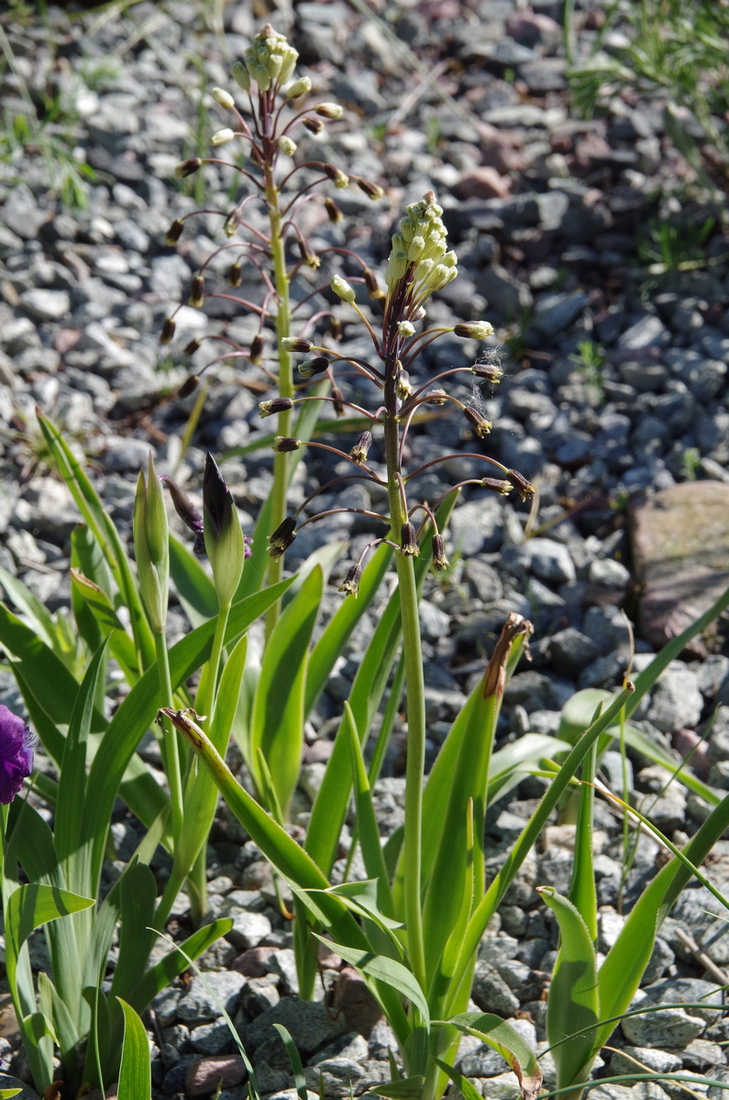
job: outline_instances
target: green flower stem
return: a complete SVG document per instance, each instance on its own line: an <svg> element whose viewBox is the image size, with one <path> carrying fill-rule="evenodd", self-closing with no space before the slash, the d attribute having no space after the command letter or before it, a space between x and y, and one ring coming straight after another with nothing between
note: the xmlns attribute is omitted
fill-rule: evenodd
<svg viewBox="0 0 729 1100"><path fill-rule="evenodd" d="M404 896L409 960L413 973L423 990L427 990L421 901L422 821L422 792L426 737L424 681L417 590L412 556L396 553L396 562L402 625L403 650L407 690L407 720L408 724L403 855L404 859ZM390 412L384 419L384 429L390 511L394 540L399 541L402 524L407 520L401 495L398 452L399 448L398 425L394 415Z"/></svg>
<svg viewBox="0 0 729 1100"><path fill-rule="evenodd" d="M282 340L289 335L290 319L289 279L286 268L284 242L282 235L282 217L279 202L280 195L275 181L273 170L269 163L265 167L265 192L269 215L271 250L274 272L274 281L277 297L276 331L278 350L278 380L279 396L292 399L294 394L292 356L282 345ZM286 516L286 499L290 470L290 457L288 453L275 453L274 457L271 526L272 532L278 528ZM279 618L281 608L279 600L267 612L265 623L266 641L269 638ZM283 567L282 557L270 561L268 569L268 584L272 585L281 580ZM278 414L278 435L286 437L291 436L291 410L285 410Z"/></svg>
<svg viewBox="0 0 729 1100"><path fill-rule="evenodd" d="M162 747L165 767L170 793L171 816L173 836L178 838L181 832L184 813L183 807L182 786L178 734L165 720L163 727ZM160 689L160 698L164 701L164 705L174 706L166 637L163 630L154 634Z"/></svg>
<svg viewBox="0 0 729 1100"><path fill-rule="evenodd" d="M231 604L219 607L211 653L196 699L196 710L200 716L208 716L206 728L211 731L217 697L217 685L219 680L221 659ZM203 843L187 878L192 922L196 927L200 925L206 909L207 903L206 847ZM209 829L210 822L202 822L200 827ZM225 746L218 746L221 751L221 755L225 756ZM206 777L211 784L213 779Z"/></svg>

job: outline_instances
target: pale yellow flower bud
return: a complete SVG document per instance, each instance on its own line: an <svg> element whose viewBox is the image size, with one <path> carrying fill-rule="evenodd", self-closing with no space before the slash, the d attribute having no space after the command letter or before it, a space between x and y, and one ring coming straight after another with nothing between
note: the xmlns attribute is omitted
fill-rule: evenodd
<svg viewBox="0 0 729 1100"><path fill-rule="evenodd" d="M219 87L215 87L211 90L211 94L214 100L221 106L227 109L231 109L235 107L235 101L230 93Z"/></svg>
<svg viewBox="0 0 729 1100"><path fill-rule="evenodd" d="M236 136L235 132L229 128L222 128L214 133L211 137L211 143L216 146L224 144L233 140Z"/></svg>
<svg viewBox="0 0 729 1100"><path fill-rule="evenodd" d="M355 299L355 292L351 285L339 275L335 275L331 280L330 287L335 294L344 301L350 303L354 303Z"/></svg>

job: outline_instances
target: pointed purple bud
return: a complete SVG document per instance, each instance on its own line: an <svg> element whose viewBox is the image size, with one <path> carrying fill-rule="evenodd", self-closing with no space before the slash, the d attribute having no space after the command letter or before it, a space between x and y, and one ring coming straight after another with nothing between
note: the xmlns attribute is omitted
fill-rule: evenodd
<svg viewBox="0 0 729 1100"><path fill-rule="evenodd" d="M0 803L9 805L22 789L24 779L31 774L33 767L33 749L35 738L23 720L3 705L0 705Z"/></svg>

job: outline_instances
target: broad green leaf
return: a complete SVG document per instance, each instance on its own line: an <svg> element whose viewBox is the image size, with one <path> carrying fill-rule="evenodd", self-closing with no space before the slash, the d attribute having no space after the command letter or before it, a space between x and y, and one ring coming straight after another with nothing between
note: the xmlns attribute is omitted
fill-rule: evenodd
<svg viewBox="0 0 729 1100"><path fill-rule="evenodd" d="M218 603L214 584L200 562L190 550L172 535L169 542L170 562L170 574L177 590L177 594L188 617L193 626L198 626L215 616L218 610Z"/></svg>
<svg viewBox="0 0 729 1100"><path fill-rule="evenodd" d="M117 1093L118 1100L149 1100L151 1093L151 1068L149 1042L143 1023L132 1007L120 998L119 1002L124 1014L124 1035Z"/></svg>
<svg viewBox="0 0 729 1100"><path fill-rule="evenodd" d="M557 1088L580 1084L589 1074L595 1052L595 1031L576 1036L575 1032L599 1021L601 1008L599 999L596 956L591 933L577 908L566 898L560 895L551 887L537 887L538 892L548 906L554 911L560 930L560 946L550 984L547 1017L547 1032L557 1070Z"/></svg>
<svg viewBox="0 0 729 1100"><path fill-rule="evenodd" d="M64 916L84 910L94 905L94 899L79 896L66 890L51 886L31 883L20 886L8 899L5 916L6 956L6 967L11 987L15 979L16 961L21 948L32 931L49 922Z"/></svg>
<svg viewBox="0 0 729 1100"><path fill-rule="evenodd" d="M38 975L39 1006L46 1020L50 1021L55 1040L60 1050L65 1069L70 1072L75 1070L75 1048L82 1036L75 1020L48 975L41 971Z"/></svg>
<svg viewBox="0 0 729 1100"><path fill-rule="evenodd" d="M366 1094L373 1094L396 1100L417 1100L422 1096L425 1079L423 1075L416 1075L407 1078L403 1078L380 1084L373 1085L368 1089ZM478 1099L482 1100L481 1096L477 1093ZM465 1100L471 1100L467 1095Z"/></svg>
<svg viewBox="0 0 729 1100"><path fill-rule="evenodd" d="M126 873L121 884L120 899L121 925L119 941L119 954L110 991L112 1017L114 1014L113 997L130 1000L145 970L157 934L149 929L154 917L156 894L156 882L151 870L146 864L136 862Z"/></svg>
<svg viewBox="0 0 729 1100"><path fill-rule="evenodd" d="M379 622L355 677L349 700L358 733L363 740L368 737L372 722L383 695L400 646L401 636L399 597L395 590ZM345 818L351 789L351 769L349 748L344 738L337 738L319 791L313 807L306 838L306 849L328 877L335 859L341 828ZM426 527L425 548L415 563L416 583L420 594L432 558ZM436 512L439 529L445 526L458 495L452 492Z"/></svg>
<svg viewBox="0 0 729 1100"><path fill-rule="evenodd" d="M134 643L126 632L111 601L104 590L75 569L71 569L71 584L76 618L80 623L85 622L82 608L91 616L96 628L95 632L100 638L109 636L111 653L120 665L128 682L133 684L139 677L139 664ZM90 624L86 623L86 641L91 647L94 634ZM99 643L93 647L94 652L98 647Z"/></svg>
<svg viewBox="0 0 729 1100"><path fill-rule="evenodd" d="M129 1001L138 1013L144 1012L156 995L168 985L210 946L231 930L233 923L232 918L220 918L200 928L146 971L138 981Z"/></svg>
<svg viewBox="0 0 729 1100"><path fill-rule="evenodd" d="M156 665L152 665L134 686L109 722L107 731L92 764L89 776L89 788L95 791L94 801L87 805L82 840L90 839L94 847L93 878L98 882L106 841L107 830L115 798L128 765L143 734L154 720L159 699L159 681ZM209 658L216 621L212 620L187 635L169 650L170 672L173 690L183 683ZM292 580L288 579L234 605L229 616L226 641L239 635L287 590ZM158 805L150 820L148 814L146 823L150 824L159 811Z"/></svg>
<svg viewBox="0 0 729 1100"><path fill-rule="evenodd" d="M291 1035L285 1026L273 1022L273 1026L279 1034L284 1044L291 1066L297 1093L299 1100L308 1100L308 1092L302 1064L298 1051Z"/></svg>
<svg viewBox="0 0 729 1100"><path fill-rule="evenodd" d="M87 894L95 890L89 876L89 852L79 847L79 838L86 792L87 747L99 679L105 674L107 646L105 641L94 656L79 687L66 739L60 775L54 827L54 838L57 855L63 869L68 888L75 892Z"/></svg>
<svg viewBox="0 0 729 1100"><path fill-rule="evenodd" d="M379 589L392 557L392 548L382 543L375 551L363 571L357 598L345 598L330 620L312 651L308 665L305 704L305 714L310 712L324 687L338 656L343 652L347 640L361 617L369 607Z"/></svg>
<svg viewBox="0 0 729 1100"><path fill-rule="evenodd" d="M329 883L308 855L281 826L276 823L244 788L239 785L225 762L216 751L202 730L185 715L179 713L169 716L174 725L185 737L209 771L230 808L269 861L291 884L305 890L327 891ZM326 923L339 938L361 947L366 944L362 933L351 915L337 898L322 894L322 904L326 906Z"/></svg>
<svg viewBox="0 0 729 1100"><path fill-rule="evenodd" d="M560 741L556 737L533 733L526 733L513 742L492 753L489 768L488 801L490 803L510 790L511 777L515 777L515 783L520 782L529 773L531 767L537 767L541 758L554 756L559 753L568 752L572 746L567 741Z"/></svg>
<svg viewBox="0 0 729 1100"><path fill-rule="evenodd" d="M177 842L176 857L182 865L191 867L208 836L217 804L218 790L205 768L190 772L184 798L185 812L181 834ZM245 669L247 649L247 635L243 636L236 644L224 666L218 689L210 737L212 743L221 756L225 756L236 711L242 677Z"/></svg>
<svg viewBox="0 0 729 1100"><path fill-rule="evenodd" d="M533 1100L539 1093L541 1087L542 1075L535 1055L524 1039L518 1033L499 1017L488 1013L467 1012L458 1015L447 1021L448 1025L453 1025L463 1032L474 1036L498 1052L511 1067L518 1079L524 1100Z"/></svg>
<svg viewBox="0 0 729 1100"><path fill-rule="evenodd" d="M255 777L260 791L262 779L256 755L260 747L268 766L279 804L285 814L298 778L303 747L304 699L308 648L323 593L323 573L318 565L305 581L297 595L283 611L265 650L253 706L250 735L250 758L248 765Z"/></svg>
<svg viewBox="0 0 729 1100"><path fill-rule="evenodd" d="M365 764L353 714L349 705L345 700L344 707L344 719L340 727L340 735L348 737L350 748L358 835L367 874L378 883L378 900L379 908L390 917L394 916L394 911L389 879L380 842L380 836Z"/></svg>
<svg viewBox="0 0 729 1100"><path fill-rule="evenodd" d="M58 634L57 625L41 600L20 581L5 569L0 566L0 582L6 594L18 610L25 618L26 622L61 659L63 656L63 649L58 647Z"/></svg>
<svg viewBox="0 0 729 1100"><path fill-rule="evenodd" d="M426 1030L430 1025L430 1014L428 1004L424 993L410 969L394 959L353 948L340 943L323 940L327 945L366 977L384 983L394 989L408 1000L421 1014Z"/></svg>

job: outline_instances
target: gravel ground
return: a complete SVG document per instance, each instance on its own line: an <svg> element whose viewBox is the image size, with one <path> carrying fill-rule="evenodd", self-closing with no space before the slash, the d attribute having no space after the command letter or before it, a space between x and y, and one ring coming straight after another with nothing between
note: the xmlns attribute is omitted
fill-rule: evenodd
<svg viewBox="0 0 729 1100"><path fill-rule="evenodd" d="M382 8L392 35L342 2L254 5L225 6L226 55L195 4L170 0L72 15L50 4L46 22L0 17L16 60L0 77L7 118L57 98L63 113L44 133L65 139L95 170L86 210L63 209L50 192L49 163L30 140L13 148L0 170L0 563L56 611L69 606L68 537L76 518L69 494L45 467L33 409L43 408L88 457L95 481L121 530L129 533L136 473L152 447L158 467L199 492L205 448L224 455L270 430L258 415L261 372L222 365L210 373L208 398L193 443L180 462L180 438L194 399L167 400L209 357L203 348L187 361L181 351L190 338L221 331L248 342L256 327L236 305L208 300L203 311L182 307L172 348L158 345L163 320L187 294L191 275L221 241L219 218L202 214L175 251L163 243L169 221L199 206L191 186L172 179L173 167L227 120L218 108L201 120L198 103L213 106L205 87L232 85L227 71L266 19L291 38L321 97L344 104L344 119L299 148L383 184L386 197L375 205L354 189L336 194L346 220L307 226L314 246L347 245L381 271L393 225L408 203L435 189L459 260L459 277L432 301L431 324L487 318L498 328L491 350L506 372L499 389L478 398L495 428L482 450L539 484L539 513L467 490L451 525L450 554L458 560L446 583L430 582L422 606L432 754L478 675L508 610L526 614L536 625L533 659L509 684L500 731L502 743L528 730L555 733L561 708L578 687L615 687L627 666L629 635L621 608L637 623L636 665L646 664L656 640L642 625L628 520L641 500L694 478L710 502L728 491L729 243L715 226L693 270L647 268L646 252L669 217L686 251L713 211L691 191L691 171L665 138L660 105L619 97L598 121L582 122L568 110L558 1L425 1ZM298 1001L290 929L275 907L269 874L251 842L223 818L210 847L212 913L235 916L235 932L207 954L208 982L233 1016L267 1094L293 1084L269 1024L284 1021L301 1050L310 1087L334 1099L387 1077L388 1028L366 1016L355 976L324 963L340 1012ZM724 1052L729 1026L721 1014L721 968L729 964L729 935L707 890L687 888L664 925L640 997L687 1003L706 997L707 1009L662 1011L623 1023L598 1074L628 1072L636 1059L657 1072L684 1067L707 1077L700 1095L719 1096L711 1080L729 1081ZM482 943L473 992L475 1005L511 1019L530 1042L545 1045L543 993L554 957L556 930L533 888L544 881L566 891L572 862L569 828L554 825L523 870ZM207 1096L223 1075L223 1100L240 1097L244 1073L210 991L195 977L158 997L152 1019L154 1096ZM715 787L729 789L729 659L721 631L708 646L673 664L635 718L659 744L686 752L720 709L696 767ZM372 613L336 670L309 726L299 808L305 814L323 766L333 724L375 620ZM668 773L634 754L631 775L636 800L674 841L695 832L705 806L676 783L661 794ZM620 822L598 804L597 860L601 948L607 951L623 920L616 910L621 873ZM261 452L222 462L248 527L271 485L271 456ZM541 790L531 779L489 813L490 869L495 869ZM516 1081L495 1053L466 1040L459 1065L485 1096L512 1100ZM410 441L416 462L481 445L456 416L429 420ZM347 538L354 556L372 534L358 517L342 516L303 531L286 560L291 569L325 540ZM402 730L397 730L378 795L381 820L392 830L402 816ZM477 346L446 337L428 349L420 371L470 365ZM297 503L336 474L336 461L308 455L292 492ZM657 844L644 837L626 883L630 903L660 861ZM475 469L469 459L453 458L422 487L431 500ZM586 52L603 20L599 0L577 2L578 46ZM202 174L205 207L227 206L228 177L211 166ZM654 1084L598 1089L607 1100L675 1097ZM120 859L136 845L135 823L120 815L113 828ZM729 883L729 840L717 844L711 875L720 888ZM338 307L346 348L366 350L345 309ZM0 1039L0 1052L16 1073L23 1064L10 1035ZM1 672L0 703L21 705L10 674ZM692 955L687 932L714 966L710 973ZM444 100L414 66L413 55L438 81ZM334 582L324 601L328 612L341 600ZM184 615L172 602L172 629L184 630ZM333 582L344 577L350 558L334 566Z"/></svg>

